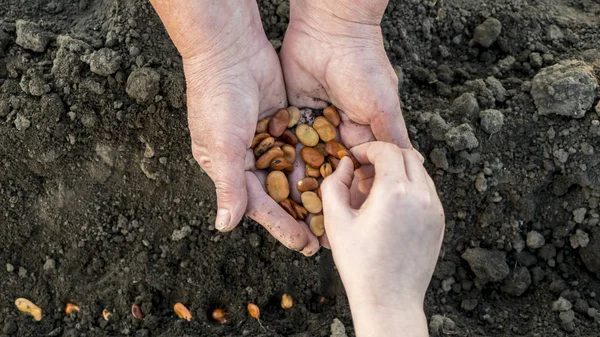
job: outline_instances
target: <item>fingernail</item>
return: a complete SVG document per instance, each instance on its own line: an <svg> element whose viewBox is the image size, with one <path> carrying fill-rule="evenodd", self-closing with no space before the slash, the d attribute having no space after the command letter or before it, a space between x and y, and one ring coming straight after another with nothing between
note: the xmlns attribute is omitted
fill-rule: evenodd
<svg viewBox="0 0 600 337"><path fill-rule="evenodd" d="M425 162L425 158L424 157L419 151L414 148L413 149L419 156L423 164Z"/></svg>
<svg viewBox="0 0 600 337"><path fill-rule="evenodd" d="M229 210L225 209L218 209L217 214L215 226L216 229L220 231L228 227L229 225L231 216Z"/></svg>

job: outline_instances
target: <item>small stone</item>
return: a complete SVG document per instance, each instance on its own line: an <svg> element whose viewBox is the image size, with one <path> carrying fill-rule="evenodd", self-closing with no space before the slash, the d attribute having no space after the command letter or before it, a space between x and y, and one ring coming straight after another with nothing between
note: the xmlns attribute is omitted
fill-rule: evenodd
<svg viewBox="0 0 600 337"><path fill-rule="evenodd" d="M461 257L468 262L471 269L476 276L478 284L482 285L489 282L497 282L502 280L508 276L510 270L506 262L506 253L498 250L489 250L481 248L469 248L463 253Z"/></svg>
<svg viewBox="0 0 600 337"><path fill-rule="evenodd" d="M140 103L148 101L154 98L158 94L160 87L160 74L153 69L145 67L146 68L141 68L134 71L128 76L126 87L126 91L128 95Z"/></svg>
<svg viewBox="0 0 600 337"><path fill-rule="evenodd" d="M254 233L251 233L248 238L248 240L251 246L255 248L257 248L261 246L261 238L258 234Z"/></svg>
<svg viewBox="0 0 600 337"><path fill-rule="evenodd" d="M531 64L533 68L538 69L542 67L543 65L543 60L542 56L538 53L534 52L535 53L531 53L529 57L530 63Z"/></svg>
<svg viewBox="0 0 600 337"><path fill-rule="evenodd" d="M46 271L51 271L55 269L56 265L56 263L54 259L49 258L49 259L46 260L43 266L43 269Z"/></svg>
<svg viewBox="0 0 600 337"><path fill-rule="evenodd" d="M583 62L570 60L561 62L552 66L541 69L532 81L532 87L531 94L540 115L556 114L576 118L582 118L585 114L592 106L596 97L596 91L598 83L594 76L592 68Z"/></svg>
<svg viewBox="0 0 600 337"><path fill-rule="evenodd" d="M92 72L102 76L108 76L114 73L120 69L121 59L119 53L111 49L107 48L103 48L96 51L89 55L82 56L82 61L88 63Z"/></svg>
<svg viewBox="0 0 600 337"><path fill-rule="evenodd" d="M527 238L526 242L528 247L532 249L536 249L540 248L545 245L545 240L544 236L540 233L534 230L531 231L527 233Z"/></svg>
<svg viewBox="0 0 600 337"><path fill-rule="evenodd" d="M18 273L19 277L24 278L27 276L27 270L23 267L19 267Z"/></svg>
<svg viewBox="0 0 600 337"><path fill-rule="evenodd" d="M578 299L575 303L573 308L574 308L575 311L581 314L587 314L587 312L589 308L589 306L588 302L583 299Z"/></svg>
<svg viewBox="0 0 600 337"><path fill-rule="evenodd" d="M573 219L577 224L581 224L584 221L586 213L587 213L587 208L583 207L581 208L575 209L573 212Z"/></svg>
<svg viewBox="0 0 600 337"><path fill-rule="evenodd" d="M571 245L574 249L581 247L587 247L590 241L589 235L585 232L583 230L577 229L575 234L571 236L569 240Z"/></svg>
<svg viewBox="0 0 600 337"><path fill-rule="evenodd" d="M473 41L486 48L488 48L496 41L500 34L502 30L502 25L500 21L492 17L486 19L483 23L476 27L474 32Z"/></svg>
<svg viewBox="0 0 600 337"><path fill-rule="evenodd" d="M564 38L564 34L560 28L556 25L555 26L554 24L549 26L547 31L547 35L550 40L559 40Z"/></svg>
<svg viewBox="0 0 600 337"><path fill-rule="evenodd" d="M173 241L178 241L182 240L188 236L192 233L192 229L191 227L186 225L183 228L174 230L172 234L171 239Z"/></svg>
<svg viewBox="0 0 600 337"><path fill-rule="evenodd" d="M22 47L37 52L44 52L47 46L50 41L50 36L40 27L35 23L22 20L16 20L16 32L17 36L15 42Z"/></svg>
<svg viewBox="0 0 600 337"><path fill-rule="evenodd" d="M463 94L454 100L452 104L451 109L456 115L460 116L464 116L467 118L475 118L480 112L480 107L474 93L468 92Z"/></svg>
<svg viewBox="0 0 600 337"><path fill-rule="evenodd" d="M505 280L503 286L501 290L506 293L513 296L520 296L528 289L532 282L530 273L526 267L518 267L513 270Z"/></svg>
<svg viewBox="0 0 600 337"><path fill-rule="evenodd" d="M21 114L19 113L18 112L14 122L16 129L20 131L24 131L28 129L31 125L31 121Z"/></svg>
<svg viewBox="0 0 600 337"><path fill-rule="evenodd" d="M574 311L572 310L566 310L568 311L564 311L560 312L559 317L562 323L568 323L573 321L574 319Z"/></svg>
<svg viewBox="0 0 600 337"><path fill-rule="evenodd" d="M10 273L14 272L14 268L15 269L13 265L9 263L7 263L6 266L6 270L9 274Z"/></svg>
<svg viewBox="0 0 600 337"><path fill-rule="evenodd" d="M476 308L478 304L478 300L476 299L463 299L461 303L461 308L466 311L472 311Z"/></svg>
<svg viewBox="0 0 600 337"><path fill-rule="evenodd" d="M444 321L444 317L441 315L437 315L437 314L432 316L430 320L429 327L430 333L434 336L439 336L442 332L443 334Z"/></svg>
<svg viewBox="0 0 600 337"><path fill-rule="evenodd" d="M334 318L332 324L330 325L331 333L330 337L347 337L346 330L344 325L338 318Z"/></svg>
<svg viewBox="0 0 600 337"><path fill-rule="evenodd" d="M464 123L451 129L445 134L445 138L446 142L453 150L457 151L461 151L467 149L471 149L479 147L479 142L474 133L472 127L468 124Z"/></svg>
<svg viewBox="0 0 600 337"><path fill-rule="evenodd" d="M452 285L455 284L455 280L454 277L450 277L448 278L443 280L442 283L442 288L445 292L449 292L452 288Z"/></svg>
<svg viewBox="0 0 600 337"><path fill-rule="evenodd" d="M487 184L487 180L484 174L483 173L479 173L477 176L475 183L475 187L478 192L482 193L486 191L488 187Z"/></svg>
<svg viewBox="0 0 600 337"><path fill-rule="evenodd" d="M560 298L552 304L552 309L553 311L557 311L564 312L570 310L572 307L572 303L566 299L562 297L558 297Z"/></svg>
<svg viewBox="0 0 600 337"><path fill-rule="evenodd" d="M480 113L481 122L481 126L484 131L489 134L493 134L500 131L504 123L504 118L503 113L499 111L494 109L488 109L490 110L485 110Z"/></svg>

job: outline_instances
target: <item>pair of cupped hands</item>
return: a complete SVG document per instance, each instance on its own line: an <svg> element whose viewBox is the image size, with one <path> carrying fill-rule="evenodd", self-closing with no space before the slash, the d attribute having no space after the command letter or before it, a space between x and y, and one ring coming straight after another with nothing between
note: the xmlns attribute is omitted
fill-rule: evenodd
<svg viewBox="0 0 600 337"><path fill-rule="evenodd" d="M339 6L332 8L333 1L292 1L289 24L279 56L265 35L255 1L218 1L218 8L199 4L193 1L181 2L176 11L165 7L152 2L182 56L187 85L188 116L194 158L215 183L218 207L215 227L221 231L233 230L245 213L260 224L287 247L311 256L322 246L330 247L327 235L319 239L312 234L305 223L296 221L263 191L265 173L254 171L254 157L249 149L259 119L289 105L321 109L331 104L341 109L342 121L339 128L342 143L351 149L374 140L394 144L401 148L411 148L400 106L397 76L385 52L380 23L386 4L367 9ZM374 169L369 165L355 176L348 186L353 208L358 209L366 199L373 181ZM327 196L323 196L327 212ZM297 186L292 180L289 186Z"/></svg>

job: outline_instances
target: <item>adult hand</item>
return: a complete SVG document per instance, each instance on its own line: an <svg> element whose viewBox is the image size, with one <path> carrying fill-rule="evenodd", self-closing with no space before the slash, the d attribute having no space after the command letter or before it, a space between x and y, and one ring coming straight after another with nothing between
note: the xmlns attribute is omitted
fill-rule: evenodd
<svg viewBox="0 0 600 337"><path fill-rule="evenodd" d="M248 215L261 224L275 237L289 248L311 254L318 250L318 243L305 224L297 222L266 194L260 181L265 176L251 172L254 168L254 156L249 150L258 119L266 115L272 114L279 108L287 106L286 92L278 56L264 34L257 5L254 0L224 0L220 1L200 0L151 0L182 57L187 85L188 118L194 158L215 183L218 207L215 227L221 231L230 231L238 224L246 211Z"/></svg>
<svg viewBox="0 0 600 337"><path fill-rule="evenodd" d="M402 115L398 92L398 80L384 49L380 22L388 2L387 0L291 0L290 20L283 44L280 57L290 104L303 107L322 108L331 103L343 111L340 129L342 142L349 148L375 139L396 144L401 147L411 147Z"/></svg>
<svg viewBox="0 0 600 337"><path fill-rule="evenodd" d="M344 157L335 172L324 181L321 187L323 197L325 223L335 262L347 292L358 336L428 336L423 304L425 293L434 270L441 246L444 230L444 212L433 183L422 164L422 157L414 150L399 148L391 143L371 142L353 148L352 153L361 164L374 164L374 170L360 168L356 172L359 188L369 196L359 209L351 206L351 186L355 173L350 160Z"/></svg>

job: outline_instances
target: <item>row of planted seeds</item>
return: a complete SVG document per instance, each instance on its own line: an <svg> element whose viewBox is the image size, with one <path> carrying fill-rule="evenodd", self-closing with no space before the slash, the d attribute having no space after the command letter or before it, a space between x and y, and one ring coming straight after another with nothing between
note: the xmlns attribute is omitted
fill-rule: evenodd
<svg viewBox="0 0 600 337"><path fill-rule="evenodd" d="M319 236L324 235L324 219L322 213L322 205L319 184L336 169L341 158L348 156L352 159L357 169L360 165L344 145L336 141L337 129L340 123L340 116L338 111L333 105L323 109L323 116L316 117L312 126L305 124L298 124L300 117L300 111L296 106L291 106L286 109L279 109L273 116L269 116L258 121L255 135L251 145L256 158L255 167L259 169L270 169L266 182L267 193L289 214L295 219L305 220L309 213L313 214L308 225L314 235ZM296 187L300 194L301 204L290 198L290 188L287 175L293 172L296 159L296 147L299 143L303 146L300 151L300 155L305 164L305 177L298 181Z"/></svg>

